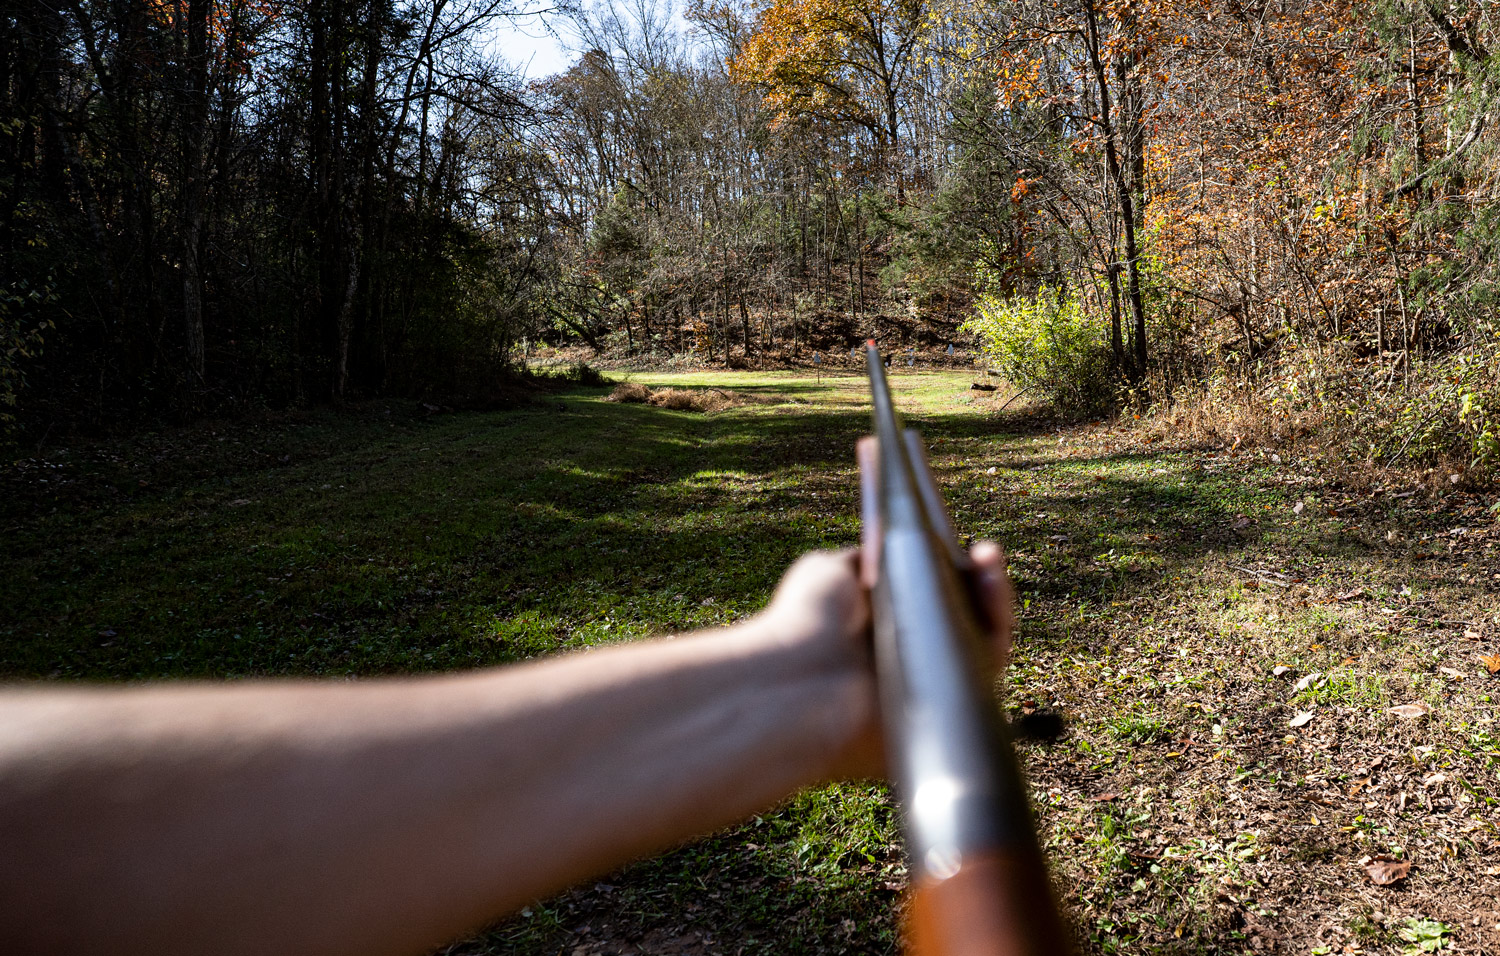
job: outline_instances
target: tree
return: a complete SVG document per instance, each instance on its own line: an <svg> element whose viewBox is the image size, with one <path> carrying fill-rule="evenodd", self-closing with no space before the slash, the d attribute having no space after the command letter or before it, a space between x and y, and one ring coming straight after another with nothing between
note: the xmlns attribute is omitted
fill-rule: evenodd
<svg viewBox="0 0 1500 956"><path fill-rule="evenodd" d="M758 12L753 34L731 60L731 73L736 80L759 86L780 123L803 117L867 131L879 162L886 171L892 168L903 138L904 107L927 16L926 0L773 0Z"/></svg>

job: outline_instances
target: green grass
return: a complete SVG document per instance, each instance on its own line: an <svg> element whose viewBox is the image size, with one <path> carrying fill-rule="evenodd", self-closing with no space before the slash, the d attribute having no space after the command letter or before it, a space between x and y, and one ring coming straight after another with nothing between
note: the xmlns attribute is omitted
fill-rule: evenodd
<svg viewBox="0 0 1500 956"><path fill-rule="evenodd" d="M1492 703L1500 684L1477 668L1478 653L1497 653L1496 531L1485 500L1362 499L1261 456L1140 443L1128 428L1097 422L1064 427L997 410L1002 399L969 391L965 374L896 372L892 385L911 422L922 428L960 536L1005 542L1023 609L1015 658L1004 689L1012 714L1039 709L1064 718L1061 737L1022 737L1021 749L1060 891L1085 953L1238 952L1361 945L1367 953L1438 944L1466 952L1500 942L1467 913L1495 862L1500 761ZM761 400L708 415L601 401L608 388L574 387L507 411L433 414L403 404L288 416L45 449L0 474L0 674L10 678L117 680L413 673L483 666L732 621L763 607L783 568L807 548L853 546L859 535L852 443L867 429L863 379L846 374L699 373L631 375L647 386L733 387ZM451 952L524 954L680 951L767 953L894 953L903 868L893 806L885 787L852 783L802 794L774 812L531 907ZM1399 894L1366 882L1357 860L1380 853L1410 854L1418 866ZM1385 709L1417 700L1433 711L1406 722ZM1403 937L1421 919L1448 933ZM1316 670L1326 678L1298 694L1294 681ZM1316 713L1304 728L1286 726L1299 709Z"/></svg>
<svg viewBox="0 0 1500 956"><path fill-rule="evenodd" d="M598 391L577 391L513 412L415 417L372 413L357 419L319 415L248 438L227 427L109 449L55 451L48 484L20 487L7 512L0 668L14 676L127 678L412 672L503 662L581 645L721 623L761 607L784 565L804 549L848 545L858 533L849 501L847 448L858 428L857 415L768 406L731 419L604 403Z"/></svg>

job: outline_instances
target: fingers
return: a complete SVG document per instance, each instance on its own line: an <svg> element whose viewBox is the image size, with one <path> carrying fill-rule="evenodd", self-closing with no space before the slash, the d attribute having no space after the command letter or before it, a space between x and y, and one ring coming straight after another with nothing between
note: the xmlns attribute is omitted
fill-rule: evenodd
<svg viewBox="0 0 1500 956"><path fill-rule="evenodd" d="M861 582L861 552L853 549L835 552L825 551L804 553L785 573L769 608L791 634L840 636L845 641L863 636L870 619L868 592ZM998 676L1008 664L1014 631L1014 592L1007 572L1004 552L995 542L983 541L972 547L973 572Z"/></svg>
<svg viewBox="0 0 1500 956"><path fill-rule="evenodd" d="M880 542L878 496L878 445L874 436L865 436L858 440L856 446L856 458L860 475L861 523L860 576L863 587L873 589L878 572Z"/></svg>
<svg viewBox="0 0 1500 956"><path fill-rule="evenodd" d="M1007 571L1004 552L996 542L982 541L973 546L970 553L985 616L991 624L991 640L997 666L997 675L1002 674L1009 660L1014 627L1014 595Z"/></svg>
<svg viewBox="0 0 1500 956"><path fill-rule="evenodd" d="M800 556L783 575L774 598L775 602L805 600L821 601L834 598L857 586L857 572L858 552L854 548L840 551L811 551Z"/></svg>
<svg viewBox="0 0 1500 956"><path fill-rule="evenodd" d="M857 635L868 625L869 611L866 593L859 583L859 552L851 549L837 552L825 551L809 552L800 557L783 576L771 603L770 611L797 633Z"/></svg>

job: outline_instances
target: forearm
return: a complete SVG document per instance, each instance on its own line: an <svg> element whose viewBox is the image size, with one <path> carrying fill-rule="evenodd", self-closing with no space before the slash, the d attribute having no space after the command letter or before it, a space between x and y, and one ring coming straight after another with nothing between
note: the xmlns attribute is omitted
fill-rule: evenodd
<svg viewBox="0 0 1500 956"><path fill-rule="evenodd" d="M580 655L518 668L456 677L394 682L177 687L87 692L15 692L0 707L0 812L7 852L0 863L0 947L13 950L413 953L575 880L751 813L834 771L869 719L870 695L864 674L810 641L784 641L760 619L733 631Z"/></svg>

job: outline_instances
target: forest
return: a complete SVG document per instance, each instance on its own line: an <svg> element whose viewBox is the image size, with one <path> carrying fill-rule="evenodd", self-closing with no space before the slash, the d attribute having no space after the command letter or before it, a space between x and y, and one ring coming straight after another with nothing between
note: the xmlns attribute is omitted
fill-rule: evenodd
<svg viewBox="0 0 1500 956"><path fill-rule="evenodd" d="M846 561L840 605L778 582L804 553L865 547L883 519L872 506L865 339L887 357L893 404L921 436L933 480L922 505L987 563L948 595L987 593L997 673L972 666L1008 726L1057 903L1082 956L1500 954L1500 0L61 0L0 5L0 707L0 870L0 949L63 952L351 951L486 956L897 954L921 917L922 866L902 840L902 796L851 763L812 772L799 755L834 740L759 671L712 667L710 683L648 680L628 663L725 646L743 664L756 624L782 678L831 716L881 711L858 609L873 581ZM644 715L698 696L711 706L638 735L597 702L630 685ZM803 658L785 594L817 606L837 655ZM544 873L567 841L616 849L504 896L495 880ZM563 710L527 710L491 679L556 700L572 666L600 669ZM552 31L569 54L561 70L532 70L515 30ZM782 740L753 760L693 749L712 734ZM86 703L173 697L220 710L108 711ZM454 714L461 752L428 709L389 710L391 694ZM864 711L826 678L856 664ZM527 790L527 775L563 767L574 787ZM797 765L824 785L761 787Z"/></svg>
<svg viewBox="0 0 1500 956"><path fill-rule="evenodd" d="M1067 411L1127 410L1326 434L1356 457L1485 470L1497 459L1496 189L1497 11L1483 0L766 0L743 4L696 0L681 12L657 0L548 8L580 53L567 71L528 82L493 37L494 26L537 11L494 0L166 0L56 4L31 0L10 7L0 45L4 125L0 156L0 419L12 439L73 430L102 431L238 408L306 406L380 396L483 396L524 368L532 348L574 344L622 361L764 367L808 364L814 351L839 356L867 335L901 350L958 347Z"/></svg>

